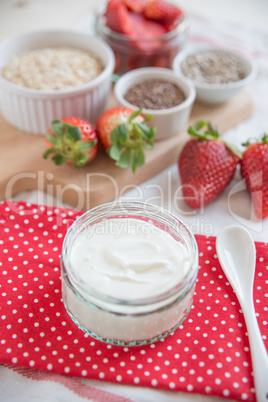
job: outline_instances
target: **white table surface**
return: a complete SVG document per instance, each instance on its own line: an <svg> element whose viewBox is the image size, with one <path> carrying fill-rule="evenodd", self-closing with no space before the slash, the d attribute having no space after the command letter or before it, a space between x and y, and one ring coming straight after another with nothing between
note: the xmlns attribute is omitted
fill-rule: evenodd
<svg viewBox="0 0 268 402"><path fill-rule="evenodd" d="M268 129L268 15L268 0L180 0L179 4L188 12L193 24L192 34L207 38L212 37L220 45L230 46L239 44L245 52L255 58L259 69L257 78L250 88L254 97L255 107L254 115L223 135L227 138L238 144L248 137L257 136ZM239 173L220 197L209 205L202 211L193 211L186 207L183 202L175 197L177 188L180 184L177 167L174 165L124 195L125 199L142 199L165 207L187 223L194 233L201 233L211 235L217 235L221 228L229 224L240 224L246 227L256 241L268 241L268 219L262 222L257 220L252 213L250 199ZM96 0L0 0L0 40L12 35L29 30L45 28L61 28L74 27L80 29L87 30L91 21L90 14L100 2ZM86 400L72 393L63 386L50 383L50 389L42 382L37 383L32 380L26 379L10 370L0 366L0 400L7 401L53 400L58 401L75 401ZM91 386L98 387L110 392L127 397L134 401L208 401L220 399L209 397L168 392L150 389L145 392L142 388L125 386L88 380ZM39 191L26 191L13 196L14 200L30 201L35 203L62 206L61 202L46 194Z"/></svg>
<svg viewBox="0 0 268 402"><path fill-rule="evenodd" d="M52 28L62 28L69 27L79 21L84 14L93 9L102 1L99 0L0 0L0 39L13 34L25 31L27 29ZM268 28L267 18L268 12L268 4L267 0L226 0L222 1L218 0L173 0L173 2L180 5L188 12L194 12L211 18L215 18L227 22L233 22L247 26L257 28L267 32Z"/></svg>

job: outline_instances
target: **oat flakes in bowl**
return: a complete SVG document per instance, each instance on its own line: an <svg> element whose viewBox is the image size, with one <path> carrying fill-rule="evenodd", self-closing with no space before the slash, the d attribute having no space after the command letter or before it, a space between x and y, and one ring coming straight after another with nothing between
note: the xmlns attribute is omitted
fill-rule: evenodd
<svg viewBox="0 0 268 402"><path fill-rule="evenodd" d="M0 111L5 120L19 129L34 134L46 134L52 120L74 115L94 123L99 115L105 110L111 87L111 78L114 68L114 55L111 49L104 41L91 35L73 30L46 30L42 31L30 32L10 37L0 43ZM93 76L86 82L55 89L39 89L18 85L9 81L2 76L3 70L12 60L39 49L48 49L51 48L63 48L74 49L93 56L100 62L101 71ZM63 75L67 77L67 69ZM71 81L75 83L72 76Z"/></svg>
<svg viewBox="0 0 268 402"><path fill-rule="evenodd" d="M64 47L50 47L32 50L24 53L11 60L2 70L2 77L7 80L16 85L32 89L52 91L53 90L62 90L86 84L98 76L103 70L103 66L99 58L91 52L76 48Z"/></svg>

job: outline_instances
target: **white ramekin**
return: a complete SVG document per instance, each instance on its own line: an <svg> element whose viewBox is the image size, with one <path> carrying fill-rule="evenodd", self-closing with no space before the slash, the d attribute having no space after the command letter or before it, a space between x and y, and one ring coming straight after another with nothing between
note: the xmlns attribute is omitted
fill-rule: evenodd
<svg viewBox="0 0 268 402"><path fill-rule="evenodd" d="M66 46L90 51L102 60L104 68L101 74L87 84L64 90L45 91L21 87L6 80L0 75L0 109L4 119L17 128L30 133L37 134L45 134L50 126L52 120L70 116L74 116L86 119L93 123L97 118L105 109L111 86L111 78L114 68L114 56L110 47L102 40L85 33L80 32L73 30L49 30L43 31L30 32L10 37L4 40L0 45L0 71L14 57L32 50L51 46L55 47L60 46Z"/></svg>
<svg viewBox="0 0 268 402"><path fill-rule="evenodd" d="M195 97L196 92L194 87L189 80L178 76L175 72L169 69L156 67L146 67L126 72L117 82L114 88L115 97L120 105L137 110L140 108L126 101L124 97L129 88L136 84L153 79L162 79L176 84L184 93L186 99L179 105L171 108L158 110L143 109L144 114L152 114L153 116L149 123L151 125L156 126L157 130L155 140L162 140L177 134L187 125Z"/></svg>
<svg viewBox="0 0 268 402"><path fill-rule="evenodd" d="M243 64L246 72L246 77L238 81L224 84L214 84L198 82L197 80L190 80L196 89L196 99L202 103L210 105L218 104L226 101L236 94L253 81L256 75L257 69L256 65L250 58L243 55L230 49L218 47L204 46L200 45L183 51L177 55L173 61L173 70L184 78L188 78L182 73L181 64L188 56L207 51L214 52L220 52L223 54L230 55L234 57Z"/></svg>

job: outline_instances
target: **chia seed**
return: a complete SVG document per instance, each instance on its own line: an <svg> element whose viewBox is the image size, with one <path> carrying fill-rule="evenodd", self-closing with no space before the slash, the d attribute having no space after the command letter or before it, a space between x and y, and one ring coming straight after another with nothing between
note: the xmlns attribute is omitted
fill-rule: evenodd
<svg viewBox="0 0 268 402"><path fill-rule="evenodd" d="M206 51L190 55L181 63L181 68L184 75L191 79L201 83L218 84L224 84L238 81L246 77L246 72L243 65L235 56L219 51Z"/></svg>
<svg viewBox="0 0 268 402"><path fill-rule="evenodd" d="M185 100L185 96L182 90L178 86L171 82L160 80L155 80L147 80L141 83L135 85L130 88L125 95L124 98L130 103L141 108L155 110L168 109L177 106Z"/></svg>

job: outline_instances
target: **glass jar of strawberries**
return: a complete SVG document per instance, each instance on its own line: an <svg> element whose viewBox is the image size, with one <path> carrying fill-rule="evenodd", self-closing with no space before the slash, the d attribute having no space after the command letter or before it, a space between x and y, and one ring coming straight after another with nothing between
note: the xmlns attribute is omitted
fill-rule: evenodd
<svg viewBox="0 0 268 402"><path fill-rule="evenodd" d="M172 68L172 63L174 58L185 44L189 29L189 24L184 12L177 6L164 0L109 0L99 11L96 16L96 22L95 26L96 32L102 39L108 43L113 50L116 59L115 74L120 75L130 70L143 67L154 66L159 67Z"/></svg>

